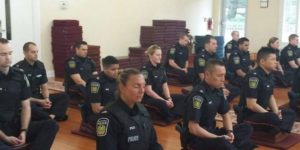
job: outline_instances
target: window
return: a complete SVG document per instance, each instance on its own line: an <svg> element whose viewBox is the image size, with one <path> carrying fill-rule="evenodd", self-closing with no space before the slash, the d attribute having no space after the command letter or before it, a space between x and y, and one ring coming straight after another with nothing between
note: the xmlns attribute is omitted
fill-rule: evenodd
<svg viewBox="0 0 300 150"><path fill-rule="evenodd" d="M283 42L288 42L288 36L291 34L300 32L299 31L299 24L298 15L299 1L297 0L284 0L283 14L282 31L282 36L281 38Z"/></svg>

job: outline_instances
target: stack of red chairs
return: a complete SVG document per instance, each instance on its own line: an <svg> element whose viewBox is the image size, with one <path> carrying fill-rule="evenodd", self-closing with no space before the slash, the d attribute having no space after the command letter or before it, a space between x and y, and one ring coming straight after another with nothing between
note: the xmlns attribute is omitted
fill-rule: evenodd
<svg viewBox="0 0 300 150"><path fill-rule="evenodd" d="M101 70L101 63L100 59L101 61L100 52L100 46L92 45L88 45L88 57L90 57L96 64L96 69L99 73Z"/></svg>

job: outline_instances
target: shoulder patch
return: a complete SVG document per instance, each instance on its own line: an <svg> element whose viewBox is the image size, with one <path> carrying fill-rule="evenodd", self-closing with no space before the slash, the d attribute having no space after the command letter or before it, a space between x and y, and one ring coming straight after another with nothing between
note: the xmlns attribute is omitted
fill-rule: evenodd
<svg viewBox="0 0 300 150"><path fill-rule="evenodd" d="M232 49L232 44L230 42L227 46L228 49Z"/></svg>
<svg viewBox="0 0 300 150"><path fill-rule="evenodd" d="M249 79L249 88L254 89L256 89L258 85L259 81L260 80L256 77L252 77L250 78Z"/></svg>
<svg viewBox="0 0 300 150"><path fill-rule="evenodd" d="M203 98L201 96L197 95L193 97L193 108L196 109L200 109L201 107L203 102Z"/></svg>
<svg viewBox="0 0 300 150"><path fill-rule="evenodd" d="M69 62L68 60L68 64L69 68L76 68L76 62L74 60L70 60Z"/></svg>
<svg viewBox="0 0 300 150"><path fill-rule="evenodd" d="M148 79L148 71L146 70L142 70L141 72L145 79L145 80Z"/></svg>
<svg viewBox="0 0 300 150"><path fill-rule="evenodd" d="M203 58L199 58L198 61L199 66L205 66L206 60Z"/></svg>
<svg viewBox="0 0 300 150"><path fill-rule="evenodd" d="M288 50L288 52L287 50L288 56L293 56L293 51L292 50Z"/></svg>
<svg viewBox="0 0 300 150"><path fill-rule="evenodd" d="M90 87L91 93L96 94L97 94L100 88L100 83L93 81L95 82L91 82Z"/></svg>
<svg viewBox="0 0 300 150"><path fill-rule="evenodd" d="M175 48L171 48L170 50L170 54L174 54L176 49Z"/></svg>
<svg viewBox="0 0 300 150"><path fill-rule="evenodd" d="M240 64L240 57L237 56L233 58L234 64Z"/></svg>
<svg viewBox="0 0 300 150"><path fill-rule="evenodd" d="M103 137L101 136L106 136L109 123L109 119L107 118L101 118L97 120L96 127L97 136Z"/></svg>

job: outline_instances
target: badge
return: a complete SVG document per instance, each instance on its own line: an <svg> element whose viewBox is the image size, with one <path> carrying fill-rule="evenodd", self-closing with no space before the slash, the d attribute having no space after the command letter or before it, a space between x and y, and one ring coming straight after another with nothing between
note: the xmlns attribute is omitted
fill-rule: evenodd
<svg viewBox="0 0 300 150"><path fill-rule="evenodd" d="M97 134L97 136L106 136L109 123L109 119L107 118L101 118L97 120L96 128Z"/></svg>
<svg viewBox="0 0 300 150"><path fill-rule="evenodd" d="M240 58L239 57L235 57L233 58L234 64L240 64Z"/></svg>
<svg viewBox="0 0 300 150"><path fill-rule="evenodd" d="M98 92L100 88L100 84L97 82L91 82L91 86L90 84L91 89L91 93L95 94L98 93Z"/></svg>
<svg viewBox="0 0 300 150"><path fill-rule="evenodd" d="M76 62L72 60L71 59L68 63L69 68L75 68L76 66Z"/></svg>
<svg viewBox="0 0 300 150"><path fill-rule="evenodd" d="M288 56L293 56L293 51L292 50L288 50L287 54L288 52Z"/></svg>
<svg viewBox="0 0 300 150"><path fill-rule="evenodd" d="M193 97L193 108L196 109L200 109L203 102L203 98L200 96L197 95Z"/></svg>
<svg viewBox="0 0 300 150"><path fill-rule="evenodd" d="M252 89L256 89L259 81L260 80L256 77L253 77L249 78L249 87Z"/></svg>
<svg viewBox="0 0 300 150"><path fill-rule="evenodd" d="M228 49L232 49L232 44L229 43L227 46Z"/></svg>
<svg viewBox="0 0 300 150"><path fill-rule="evenodd" d="M145 79L146 81L148 78L148 71L144 70L141 71L141 72Z"/></svg>
<svg viewBox="0 0 300 150"><path fill-rule="evenodd" d="M204 58L201 58L198 60L199 66L205 66L205 59Z"/></svg>
<svg viewBox="0 0 300 150"><path fill-rule="evenodd" d="M170 50L170 54L174 54L176 49L175 48L171 48Z"/></svg>

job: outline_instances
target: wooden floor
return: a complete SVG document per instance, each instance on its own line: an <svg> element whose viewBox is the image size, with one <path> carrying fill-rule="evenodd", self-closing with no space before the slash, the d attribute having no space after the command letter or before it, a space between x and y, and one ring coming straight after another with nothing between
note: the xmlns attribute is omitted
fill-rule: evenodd
<svg viewBox="0 0 300 150"><path fill-rule="evenodd" d="M71 134L71 129L78 128L81 120L80 114L79 110L73 108L69 108L68 111L69 116L69 120L65 122L59 123L60 125L60 129L55 140L52 150L95 150L95 141L87 138ZM180 150L180 146L179 135L177 131L175 129L175 125L172 125L167 127L163 127L155 126L159 142L163 146L164 150ZM275 94L275 96L278 100L278 104L281 105L287 102L287 98L286 93L289 89L276 89ZM182 88L171 86L170 85L170 89L172 93L180 93L181 89ZM274 149L266 147L260 146L256 149L258 150L274 150ZM289 149L292 150L300 150L300 143L299 143ZM236 103L236 100L233 102Z"/></svg>

